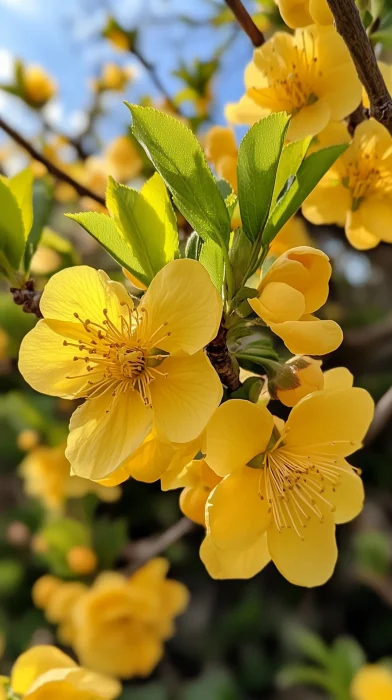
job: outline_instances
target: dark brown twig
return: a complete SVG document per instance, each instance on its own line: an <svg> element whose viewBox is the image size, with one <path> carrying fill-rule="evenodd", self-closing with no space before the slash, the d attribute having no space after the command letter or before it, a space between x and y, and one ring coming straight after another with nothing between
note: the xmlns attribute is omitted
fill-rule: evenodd
<svg viewBox="0 0 392 700"><path fill-rule="evenodd" d="M145 69L149 74L152 81L156 87L165 99L167 104L173 112L182 116L180 111L178 107L175 103L170 95L167 91L162 82L158 74L154 65L147 60L137 47L132 47L131 51Z"/></svg>
<svg viewBox="0 0 392 700"><path fill-rule="evenodd" d="M380 123L392 134L392 101L383 77L377 63L376 57L368 36L361 20L360 14L354 0L327 0L328 4L333 15L336 28L346 44L353 60L360 80L366 90L370 103L370 116L375 118Z"/></svg>
<svg viewBox="0 0 392 700"><path fill-rule="evenodd" d="M31 144L1 117L0 118L0 128L4 130L8 135L26 151L36 160L40 162L46 167L49 172L60 180L65 182L72 186L79 195L84 197L88 197L102 205L105 206L105 199L77 181L67 173L59 168L43 155Z"/></svg>
<svg viewBox="0 0 392 700"><path fill-rule="evenodd" d="M123 552L123 556L131 562L127 569L127 573L131 573L152 558L157 556L166 550L170 546L192 531L195 526L188 518L184 517L166 530L162 534L138 540L127 545Z"/></svg>
<svg viewBox="0 0 392 700"><path fill-rule="evenodd" d="M231 10L235 16L237 21L248 36L252 42L253 46L257 48L265 43L265 39L264 36L257 26L240 0L225 0L227 5Z"/></svg>
<svg viewBox="0 0 392 700"><path fill-rule="evenodd" d="M208 345L206 349L207 354L223 385L230 391L236 391L241 387L241 383L239 379L239 371L234 365L228 349L226 339L228 330L221 325L217 335Z"/></svg>

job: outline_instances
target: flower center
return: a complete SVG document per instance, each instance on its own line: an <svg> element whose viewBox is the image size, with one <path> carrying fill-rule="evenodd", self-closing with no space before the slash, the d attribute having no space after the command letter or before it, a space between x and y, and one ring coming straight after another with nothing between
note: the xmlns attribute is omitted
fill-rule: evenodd
<svg viewBox="0 0 392 700"><path fill-rule="evenodd" d="M358 151L351 159L346 162L346 174L342 179L342 183L350 192L353 200L352 209L356 211L365 197L373 194L388 195L392 194L392 175L383 165L382 159L375 151L374 144L371 139L368 143L360 144Z"/></svg>
<svg viewBox="0 0 392 700"><path fill-rule="evenodd" d="M168 322L165 322L150 335L146 335L147 319L147 310L143 307L131 308L127 303L122 304L126 313L121 317L119 327L109 318L107 309L102 309L102 323L97 323L88 319L84 320L75 312L74 316L80 323L83 328L82 337L75 342L63 341L64 346L76 347L81 354L73 356L74 362L86 362L86 373L67 377L67 379L84 377L88 378L80 396L90 399L97 398L111 392L114 397L129 390L135 390L139 392L145 404L151 407L151 382L158 376L168 376L157 368L169 354L160 350L158 344L171 334L165 330Z"/></svg>

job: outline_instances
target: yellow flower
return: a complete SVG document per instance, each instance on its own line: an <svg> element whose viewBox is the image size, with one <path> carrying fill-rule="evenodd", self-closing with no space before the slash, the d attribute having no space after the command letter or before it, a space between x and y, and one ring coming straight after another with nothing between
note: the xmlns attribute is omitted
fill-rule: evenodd
<svg viewBox="0 0 392 700"><path fill-rule="evenodd" d="M179 502L181 510L186 517L198 524L205 526L205 508L208 496L213 488L221 481L221 477L211 470L203 458L198 460L194 460L187 465L172 484L171 488L183 487Z"/></svg>
<svg viewBox="0 0 392 700"><path fill-rule="evenodd" d="M333 17L328 5L327 0L275 0L278 6L283 19L288 26L292 28L300 28L315 23L323 25L330 25L333 21Z"/></svg>
<svg viewBox="0 0 392 700"><path fill-rule="evenodd" d="M364 250L376 247L381 240L392 244L392 229L391 225L392 209L391 197L392 191L392 137L386 128L372 118L361 123L356 129L352 143L327 173L304 203L302 211L308 220L316 224L337 224L344 227L347 238L355 248Z"/></svg>
<svg viewBox="0 0 392 700"><path fill-rule="evenodd" d="M116 181L128 181L133 179L139 175L143 168L143 162L132 140L127 136L119 136L113 140L106 149L104 153L105 164L107 169L108 174L113 176Z"/></svg>
<svg viewBox="0 0 392 700"><path fill-rule="evenodd" d="M89 668L101 670L110 675L121 678L149 675L163 655L163 642L174 634L173 619L184 610L188 602L188 591L180 582L165 579L169 563L164 559L158 558L150 561L128 579L118 573L108 572L101 574L87 594L82 597L74 609L74 619L76 630L74 646L79 658Z"/></svg>
<svg viewBox="0 0 392 700"><path fill-rule="evenodd" d="M332 575L337 557L334 525L352 520L363 509L363 482L345 458L359 449L373 416L373 400L364 389L348 387L343 380L343 388L315 392L302 399L292 410L286 424L280 420L277 426L266 406L241 400L231 400L219 406L206 429L206 462L222 479L209 496L206 509L207 537L201 548L201 557L210 573L215 578L248 578L261 570L271 559L284 577L294 584L308 587L322 585Z"/></svg>
<svg viewBox="0 0 392 700"><path fill-rule="evenodd" d="M289 250L277 259L262 278L258 288L258 296L248 301L255 312L284 342L289 351L299 355L303 354L322 355L333 351L341 344L343 337L340 327L333 320L321 320L312 315L326 302L328 295L328 283L332 272L328 257L318 249L303 246Z"/></svg>
<svg viewBox="0 0 392 700"><path fill-rule="evenodd" d="M130 40L126 33L120 29L112 28L106 33L106 37L113 46L117 49L121 51L128 51L130 48Z"/></svg>
<svg viewBox="0 0 392 700"><path fill-rule="evenodd" d="M270 246L268 256L278 257L292 248L303 246L314 247L311 239L307 231L306 226L300 218L296 216L292 216L282 228L272 242Z"/></svg>
<svg viewBox="0 0 392 700"><path fill-rule="evenodd" d="M116 680L80 667L69 657L54 646L34 646L18 658L13 667L10 681L12 692L26 700L88 700L113 700L121 694L121 685Z"/></svg>
<svg viewBox="0 0 392 700"><path fill-rule="evenodd" d="M47 103L52 98L56 92L57 88L56 84L50 76L40 66L34 65L26 67L23 72L23 87L24 93L23 95L27 102L33 106L40 107Z"/></svg>
<svg viewBox="0 0 392 700"><path fill-rule="evenodd" d="M108 90L122 91L126 86L131 76L129 70L122 68L115 63L108 63L104 65L101 77L98 81L98 85L101 89Z"/></svg>
<svg viewBox="0 0 392 700"><path fill-rule="evenodd" d="M18 434L17 441L17 445L19 449L27 452L28 451L36 447L39 443L39 435L37 431L32 429L24 429Z"/></svg>
<svg viewBox="0 0 392 700"><path fill-rule="evenodd" d="M324 385L324 379L320 361L308 356L294 356L283 365L273 380L268 382L269 395L280 400L285 406L292 407L299 401L310 393L323 389Z"/></svg>
<svg viewBox="0 0 392 700"><path fill-rule="evenodd" d="M217 175L227 181L235 192L237 192L237 159L238 151L234 132L230 127L214 126L207 132L205 143L205 149L206 157L214 167Z"/></svg>
<svg viewBox="0 0 392 700"><path fill-rule="evenodd" d="M352 700L391 700L392 696L392 673L390 669L379 664L368 665L359 670L352 681L351 691Z"/></svg>
<svg viewBox="0 0 392 700"><path fill-rule="evenodd" d="M184 443L197 439L222 398L222 385L202 348L216 336L222 313L222 301L207 272L199 262L187 259L171 261L156 276L137 308L121 283L112 282L104 272L81 266L62 270L50 279L41 298L40 307L44 317L22 342L19 362L22 375L39 392L71 399L84 397L88 400L75 411L71 419L66 455L74 474L88 478L103 479L120 466L142 444L154 425L159 439L167 442Z"/></svg>
<svg viewBox="0 0 392 700"><path fill-rule="evenodd" d="M325 27L314 25L305 29L295 31L294 36L283 32L278 32L262 46L255 50L253 60L247 67L245 73L245 81L246 93L237 104L227 105L226 116L229 122L252 124L271 113L285 111L292 115L288 133L289 139L296 140L319 133L330 121L343 119L357 107L361 98L361 86L347 48L333 27Z"/></svg>
<svg viewBox="0 0 392 700"><path fill-rule="evenodd" d="M90 574L96 569L98 561L95 552L89 547L80 545L72 547L67 554L66 560L69 567L73 573L83 576Z"/></svg>
<svg viewBox="0 0 392 700"><path fill-rule="evenodd" d="M85 479L70 474L70 462L65 458L65 442L56 447L39 446L29 452L20 465L20 473L24 481L24 489L27 495L40 500L48 509L61 512L68 498L79 498L89 493L94 493L104 501L111 502L118 500L121 494L119 488L106 488Z"/></svg>
<svg viewBox="0 0 392 700"><path fill-rule="evenodd" d="M75 636L75 626L73 618L73 608L83 595L87 594L88 588L86 585L76 581L65 582L55 577L48 575L44 575L35 582L32 591L32 599L36 607L43 610L48 621L52 624L59 625L57 635L61 643L68 646L73 644Z"/></svg>

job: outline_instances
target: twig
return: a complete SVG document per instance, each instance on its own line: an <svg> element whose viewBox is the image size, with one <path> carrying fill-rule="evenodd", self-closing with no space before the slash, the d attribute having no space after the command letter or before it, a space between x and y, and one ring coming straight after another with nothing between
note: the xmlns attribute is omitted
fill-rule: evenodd
<svg viewBox="0 0 392 700"><path fill-rule="evenodd" d="M234 365L228 349L226 339L228 330L221 325L215 338L207 345L206 350L208 358L216 371L223 385L230 391L236 391L241 387L241 383L239 379L239 371Z"/></svg>
<svg viewBox="0 0 392 700"><path fill-rule="evenodd" d="M242 28L251 40L254 47L259 47L265 43L265 39L264 36L257 26L240 0L225 0L227 5L231 10Z"/></svg>
<svg viewBox="0 0 392 700"><path fill-rule="evenodd" d="M372 589L382 600L387 606L392 607L392 582L391 578L378 576L369 572L359 572L358 576L358 580L366 585Z"/></svg>
<svg viewBox="0 0 392 700"><path fill-rule="evenodd" d="M365 444L368 445L375 440L375 439L392 420L392 386L387 391L377 403L373 420L369 430L365 439Z"/></svg>
<svg viewBox="0 0 392 700"><path fill-rule="evenodd" d="M128 544L123 551L123 556L131 562L127 569L127 573L131 573L152 558L157 556L166 550L170 546L179 540L185 535L191 532L195 526L188 518L183 517L176 523L163 532L162 534L142 539L136 542Z"/></svg>
<svg viewBox="0 0 392 700"><path fill-rule="evenodd" d="M167 91L162 82L158 74L154 65L147 60L137 47L132 47L131 51L150 75L152 81L163 96L166 101L168 106L176 113L181 115L180 111L178 107L175 103L170 95Z"/></svg>
<svg viewBox="0 0 392 700"><path fill-rule="evenodd" d="M370 104L370 115L383 125L392 133L392 101L383 77L377 63L376 57L368 36L361 20L360 14L354 0L326 0L333 15L336 28L346 44L353 60L360 80L368 95Z"/></svg>
<svg viewBox="0 0 392 700"><path fill-rule="evenodd" d="M0 128L4 130L9 136L25 150L36 160L40 162L46 167L49 172L60 180L65 182L72 186L80 196L87 196L105 207L105 200L97 194L77 181L67 173L59 168L43 155L31 144L13 128L0 116Z"/></svg>

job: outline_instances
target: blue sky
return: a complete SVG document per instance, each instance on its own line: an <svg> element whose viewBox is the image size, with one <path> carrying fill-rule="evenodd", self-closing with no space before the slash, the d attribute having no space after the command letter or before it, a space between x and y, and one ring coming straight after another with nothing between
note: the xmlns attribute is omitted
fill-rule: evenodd
<svg viewBox="0 0 392 700"><path fill-rule="evenodd" d="M131 56L118 53L99 37L99 30L109 9L121 23L130 28L136 24L141 30L141 45L147 58L156 64L161 78L170 93L174 93L181 85L171 74L181 60L188 62L195 58L209 59L228 34L228 29L214 30L207 26L192 27L171 19L179 14L190 14L196 19L206 18L211 10L207 0L0 0L0 82L4 82L9 75L12 56L19 57L25 61L42 65L53 75L59 86L59 95L49 109L49 118L64 131L76 132L83 122L83 113L92 95L87 88L89 78L98 73L101 65L109 60L136 65L137 79L126 95L126 99L137 101L140 96L147 93L158 95L143 68ZM215 85L214 122L223 122L223 104L239 97L242 90L243 70L252 53L248 38L240 34L226 55ZM1 93L0 98L0 112L29 136L36 132L37 124L29 111L17 100ZM112 95L109 102L109 116L100 123L101 134L105 140L123 131L129 117L118 95Z"/></svg>

